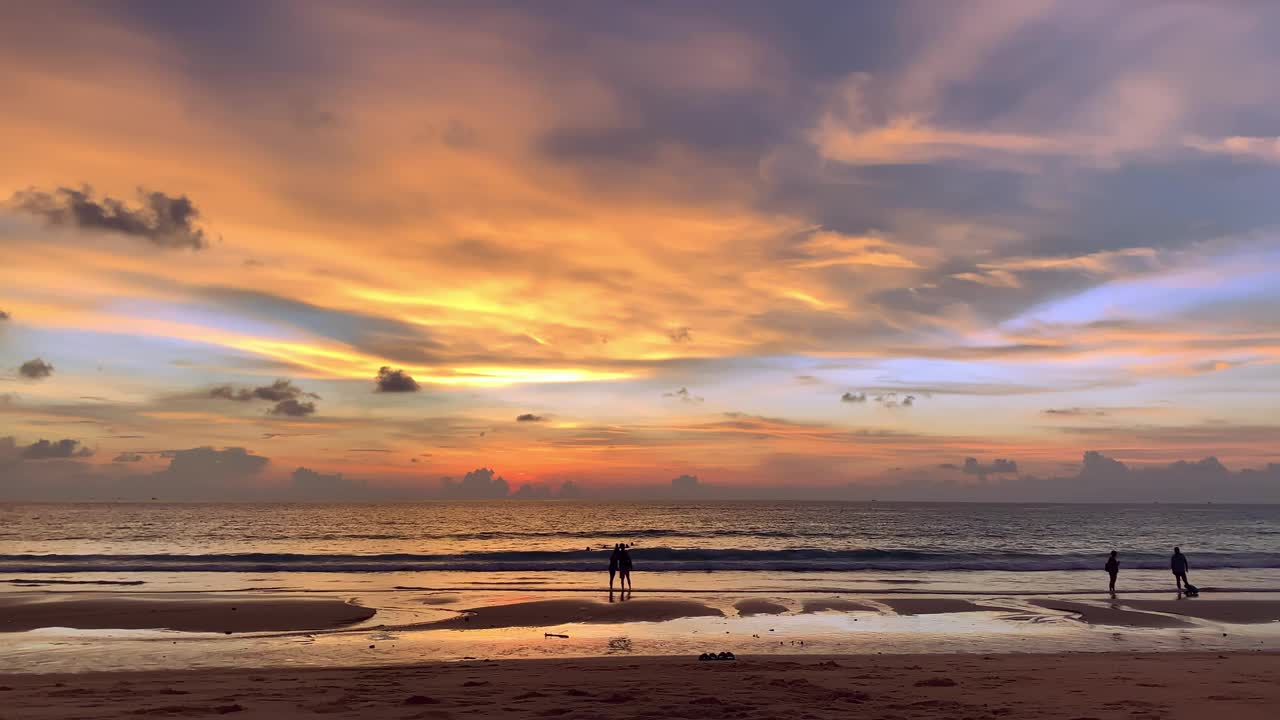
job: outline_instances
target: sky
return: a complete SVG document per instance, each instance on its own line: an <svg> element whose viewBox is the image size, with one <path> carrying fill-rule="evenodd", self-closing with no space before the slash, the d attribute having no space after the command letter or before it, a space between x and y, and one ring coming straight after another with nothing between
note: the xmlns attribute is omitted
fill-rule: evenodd
<svg viewBox="0 0 1280 720"><path fill-rule="evenodd" d="M1234 1L733 2L102 2L4 3L0 16L0 498L109 499L349 498L634 495L970 499L1280 499L1280 285L1280 85L1275 84L1280 5Z"/></svg>

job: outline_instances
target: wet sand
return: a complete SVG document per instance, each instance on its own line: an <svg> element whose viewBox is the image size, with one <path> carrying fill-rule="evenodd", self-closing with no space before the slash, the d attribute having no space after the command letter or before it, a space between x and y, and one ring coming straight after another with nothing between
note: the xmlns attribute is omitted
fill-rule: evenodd
<svg viewBox="0 0 1280 720"><path fill-rule="evenodd" d="M1178 600L1125 600L1121 604L1137 609L1176 614L1190 617L1219 622L1244 624L1257 623L1267 623L1280 621L1280 600L1217 600L1198 598L1187 598Z"/></svg>
<svg viewBox="0 0 1280 720"><path fill-rule="evenodd" d="M1123 609L1118 602L1097 605L1079 602L1058 600L1034 600L1029 603L1042 608L1078 615L1081 620L1090 624L1139 628L1179 628L1192 627L1194 623L1174 617L1148 612Z"/></svg>
<svg viewBox="0 0 1280 720"><path fill-rule="evenodd" d="M787 606L773 601L762 599L747 599L736 602L734 607L742 617L747 617L758 615L775 615L789 612L791 610Z"/></svg>
<svg viewBox="0 0 1280 720"><path fill-rule="evenodd" d="M889 598L875 601L891 608L900 615L919 615L942 614L987 611L1007 611L1007 608L981 604L966 600L949 598Z"/></svg>
<svg viewBox="0 0 1280 720"><path fill-rule="evenodd" d="M62 627L80 629L161 629L194 632L234 633L253 632L325 630L358 623L374 616L377 610L331 599L283 598L224 598L195 595L162 597L96 597L25 594L16 596L0 596L0 632L19 632L48 627Z"/></svg>
<svg viewBox="0 0 1280 720"><path fill-rule="evenodd" d="M836 598L808 600L803 603L801 612L806 614L824 612L879 612L878 608L867 603Z"/></svg>
<svg viewBox="0 0 1280 720"><path fill-rule="evenodd" d="M716 718L820 720L855 717L871 720L1028 717L1065 720L1069 718L1173 718L1229 717L1235 720L1271 719L1280 705L1280 654L1110 654L974 656L970 655L744 658L735 662L701 663L691 658L612 658L475 662L379 668L232 670L62 675L0 675L0 695L5 715L30 720L158 717L179 718L233 717L289 720L318 717L436 720L463 718Z"/></svg>
<svg viewBox="0 0 1280 720"><path fill-rule="evenodd" d="M560 625L568 623L597 623L656 622L688 617L723 617L722 610L694 601L679 599L631 599L611 603L582 599L552 599L472 608L465 610L459 617L422 626L455 629L484 629L518 627L540 627Z"/></svg>

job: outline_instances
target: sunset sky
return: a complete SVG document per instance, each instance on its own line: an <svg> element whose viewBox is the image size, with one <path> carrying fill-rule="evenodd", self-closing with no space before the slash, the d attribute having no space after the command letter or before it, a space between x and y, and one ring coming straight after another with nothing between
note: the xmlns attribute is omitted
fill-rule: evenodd
<svg viewBox="0 0 1280 720"><path fill-rule="evenodd" d="M1087 450L1137 469L1214 456L1233 471L1280 462L1280 43L1280 5L1260 2L919 2L175 3L161 2L3 3L0 17L0 495L109 498L139 489L164 497L251 496L258 492L448 492L439 479L489 467L516 488L662 488L684 474L704 485L754 488L1016 483L1028 476L1077 478Z"/></svg>

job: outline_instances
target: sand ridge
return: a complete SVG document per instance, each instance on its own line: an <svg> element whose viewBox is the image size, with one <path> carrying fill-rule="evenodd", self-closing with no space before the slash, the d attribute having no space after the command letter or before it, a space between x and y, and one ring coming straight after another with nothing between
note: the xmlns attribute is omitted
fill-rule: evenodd
<svg viewBox="0 0 1280 720"><path fill-rule="evenodd" d="M77 596L25 594L0 597L0 632L18 632L48 627L64 627L82 629L158 629L197 632L228 633L321 630L347 626L372 618L377 610L334 599L277 597L267 598L242 597L234 598L195 595L173 596Z"/></svg>

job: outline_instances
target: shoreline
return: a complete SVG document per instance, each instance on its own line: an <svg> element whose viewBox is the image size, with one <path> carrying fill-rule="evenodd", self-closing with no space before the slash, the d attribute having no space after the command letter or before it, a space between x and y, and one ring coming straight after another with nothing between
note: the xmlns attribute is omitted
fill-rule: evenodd
<svg viewBox="0 0 1280 720"><path fill-rule="evenodd" d="M1041 587L1022 589L1015 587L998 587L980 590L974 589L912 587L926 584L925 580L896 580L901 586L890 582L868 587L831 585L815 587L792 586L760 587L715 586L711 587L686 587L657 584L626 590L639 595L853 595L857 596L906 595L970 597L1007 597L1108 596L1104 581L1098 588L1063 588ZM227 587L177 588L158 584L150 588L147 580L110 581L96 580L71 580L59 577L47 579L25 578L0 578L0 597L13 593L46 591L70 594L81 593L122 592L145 594L226 594L264 592L313 593L332 593L342 590L328 587L311 589L289 585L235 585ZM607 585L560 585L476 582L471 584L409 585L394 584L381 587L348 589L361 594L380 594L406 592L465 593L496 591L518 591L524 593L578 595L607 595L610 591ZM1280 594L1280 586L1206 585L1197 586L1202 594ZM1117 591L1118 596L1152 596L1177 594L1175 587L1171 584L1167 587L1138 587ZM1021 574L1061 575L1050 571L1030 571ZM155 571L155 578L170 579L172 574ZM799 577L806 573L786 571ZM703 577L715 573L696 573Z"/></svg>
<svg viewBox="0 0 1280 720"><path fill-rule="evenodd" d="M1135 717L1194 718L1210 713L1242 719L1269 718L1280 704L1280 653L1258 652L1152 654L1111 652L998 655L926 655L742 656L734 662L704 663L690 657L623 657L471 661L374 667L285 668L50 674L0 674L0 697L17 716L39 720L55 718L179 717L310 718L323 713L344 717L448 720L463 717L510 718L754 718L789 717L811 720L857 716L866 718Z"/></svg>
<svg viewBox="0 0 1280 720"><path fill-rule="evenodd" d="M638 598L629 593L610 594L607 600L571 597L468 604L458 597L419 596L422 612L435 611L447 614L436 619L404 623L390 622L378 608L332 597L258 594L215 594L69 593L59 592L0 593L0 636L50 628L89 630L167 630L194 633L249 633L360 630L372 622L382 629L472 631L490 629L535 628L579 624L627 625L688 619L781 618L820 614L903 617L1039 612L1047 617L1065 616L1092 626L1135 628L1193 628L1198 620L1242 626L1280 624L1280 599L1202 598L1171 599L1121 598L1060 599L1054 596L1010 597L999 595L882 597L860 596L855 600L829 594L825 597L753 596L733 601L734 593L718 593L718 604L680 597L665 598L658 592Z"/></svg>

